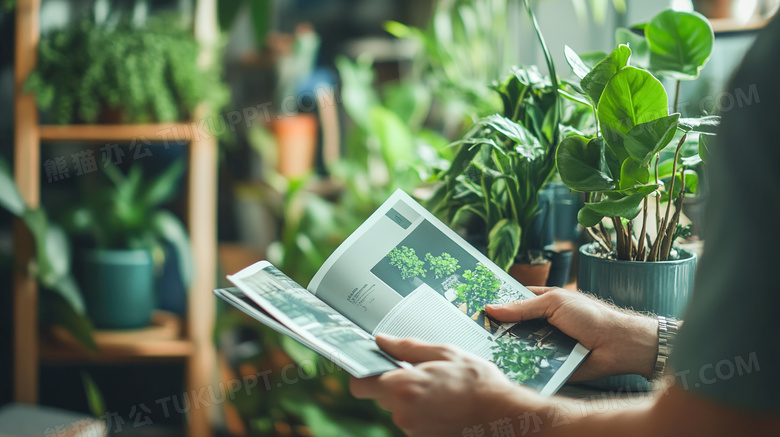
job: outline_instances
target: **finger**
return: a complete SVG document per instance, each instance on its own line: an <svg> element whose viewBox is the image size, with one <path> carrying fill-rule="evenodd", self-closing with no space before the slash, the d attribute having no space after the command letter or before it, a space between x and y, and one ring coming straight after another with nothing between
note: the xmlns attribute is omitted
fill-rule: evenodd
<svg viewBox="0 0 780 437"><path fill-rule="evenodd" d="M397 359L413 363L437 360L446 360L450 358L452 354L451 350L444 346L434 345L408 338L401 339L380 334L376 338L376 342L379 347L386 352Z"/></svg>
<svg viewBox="0 0 780 437"><path fill-rule="evenodd" d="M548 317L552 310L552 300L547 298L548 295L543 294L535 298L515 301L500 305L490 305L486 306L486 310L491 317L503 322L519 322L544 317Z"/></svg>
<svg viewBox="0 0 780 437"><path fill-rule="evenodd" d="M559 287L532 286L528 286L527 289L537 295L541 295L548 292L558 288Z"/></svg>
<svg viewBox="0 0 780 437"><path fill-rule="evenodd" d="M374 398L380 393L381 387L378 378L380 376L372 376L374 377L360 378L350 377L350 391L354 397L362 399L369 398Z"/></svg>

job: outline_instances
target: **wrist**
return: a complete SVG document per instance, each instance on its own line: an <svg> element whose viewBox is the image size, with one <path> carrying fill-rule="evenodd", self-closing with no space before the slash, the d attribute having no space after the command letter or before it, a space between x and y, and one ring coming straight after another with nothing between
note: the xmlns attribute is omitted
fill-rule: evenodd
<svg viewBox="0 0 780 437"><path fill-rule="evenodd" d="M646 316L638 314L631 314L621 313L618 319L620 327L621 336L618 351L619 356L615 357L618 368L615 374L637 374L649 379L653 377L658 355L658 322L656 318Z"/></svg>

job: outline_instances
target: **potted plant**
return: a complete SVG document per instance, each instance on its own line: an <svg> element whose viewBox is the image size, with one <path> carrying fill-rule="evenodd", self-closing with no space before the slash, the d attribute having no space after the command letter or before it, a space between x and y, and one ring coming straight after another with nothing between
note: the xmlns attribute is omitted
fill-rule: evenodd
<svg viewBox="0 0 780 437"><path fill-rule="evenodd" d="M181 18L170 15L161 15L149 18L141 25L125 21L115 24L86 19L44 35L40 41L37 66L25 84L26 90L35 94L38 105L51 122L57 124L86 123L121 123L175 122L191 118L197 105L207 100L216 109L226 100L227 92L220 80L220 73L216 68L203 69L198 66L200 47L188 26L183 26Z"/></svg>
<svg viewBox="0 0 780 437"><path fill-rule="evenodd" d="M84 295L87 313L97 328L126 329L143 327L149 324L156 303L155 282L155 266L160 264L165 255L164 243L168 244L176 254L180 275L186 288L192 275L192 257L188 236L183 224L176 216L159 207L174 196L178 181L184 170L184 161L177 161L156 177L145 181L141 167L137 164L131 167L127 175L111 164L103 169L109 183L97 184L89 182L90 188L83 190L82 203L67 213L64 222L66 228L79 244L81 250L77 259L76 273Z"/></svg>
<svg viewBox="0 0 780 437"><path fill-rule="evenodd" d="M599 126L599 134L591 136L572 136L562 141L556 156L557 167L562 180L571 190L585 193L586 202L578 213L578 220L596 242L580 247L578 288L612 300L618 305L675 317L681 316L692 287L696 256L693 252L673 247L675 240L686 229L679 225L685 192L695 190L697 175L690 169L706 157L706 142L719 123L719 117L681 118L677 110L677 94L673 100L673 111L669 112L669 97L663 84L650 71L673 81L678 94L680 81L695 79L710 57L714 37L709 23L698 14L668 10L660 13L644 26L644 37L623 31L618 32L618 40L632 45L619 44L614 51L590 69L571 49L566 48L566 56L576 76L580 78L580 96L568 96L591 104ZM610 384L643 386L638 378L614 380ZM699 147L688 147L693 136ZM662 153L671 157L662 160Z"/></svg>
<svg viewBox="0 0 780 437"><path fill-rule="evenodd" d="M535 67L514 70L508 79L494 88L503 103L503 112L485 117L476 122L460 141L461 147L448 168L439 177L441 184L431 200L434 210L451 226L461 224L468 220L477 222L477 228L484 238L487 256L525 285L545 285L550 266L540 247L534 247L536 239L532 230L539 211L539 192L550 179L555 169L555 153L562 138L588 129L586 106L578 102L566 101L559 97L559 91L564 85L557 78L554 65L530 8L527 7L544 52L550 74L549 79L541 76Z"/></svg>

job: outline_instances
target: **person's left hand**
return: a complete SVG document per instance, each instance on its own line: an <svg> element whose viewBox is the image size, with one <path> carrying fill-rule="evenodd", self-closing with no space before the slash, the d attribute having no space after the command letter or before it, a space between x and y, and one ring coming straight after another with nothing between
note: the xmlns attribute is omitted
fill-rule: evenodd
<svg viewBox="0 0 780 437"><path fill-rule="evenodd" d="M549 402L536 392L512 383L494 364L454 347L429 345L415 340L377 336L377 344L386 352L398 359L417 364L413 369L400 369L369 378L351 380L351 392L355 397L376 399L381 407L393 412L393 421L410 436L426 437L445 436L462 436L464 429L481 425L489 433L489 422L508 418L510 421L529 410L539 411Z"/></svg>

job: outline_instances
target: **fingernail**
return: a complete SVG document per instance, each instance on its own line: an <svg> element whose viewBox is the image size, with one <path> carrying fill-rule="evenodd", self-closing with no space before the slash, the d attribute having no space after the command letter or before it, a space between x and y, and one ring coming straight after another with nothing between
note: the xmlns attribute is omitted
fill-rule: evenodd
<svg viewBox="0 0 780 437"><path fill-rule="evenodd" d="M494 309L499 308L503 306L502 304L488 304L484 306L486 307L484 308L489 309Z"/></svg>

